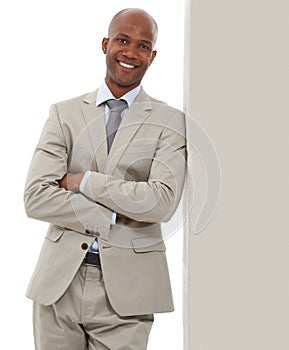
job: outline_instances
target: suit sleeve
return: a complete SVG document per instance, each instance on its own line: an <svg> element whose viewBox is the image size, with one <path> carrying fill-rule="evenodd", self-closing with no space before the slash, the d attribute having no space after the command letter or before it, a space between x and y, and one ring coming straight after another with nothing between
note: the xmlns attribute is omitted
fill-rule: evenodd
<svg viewBox="0 0 289 350"><path fill-rule="evenodd" d="M111 210L90 200L81 194L77 194L60 188L58 181L62 179L67 172L67 168L68 154L64 135L59 120L57 108L54 104L50 111L49 117L44 127L34 154L31 163L26 182L24 196L24 203L27 215L32 218L48 222L57 225L82 233L92 233L101 232L106 236L108 233L111 217Z"/></svg>
<svg viewBox="0 0 289 350"><path fill-rule="evenodd" d="M185 123L183 113L179 112L174 115L163 129L152 164L148 181L128 181L109 175L93 172L90 175L84 187L83 193L88 197L104 205L114 211L137 221L154 222L164 222L170 219L177 207L181 196L184 182L186 163Z"/></svg>

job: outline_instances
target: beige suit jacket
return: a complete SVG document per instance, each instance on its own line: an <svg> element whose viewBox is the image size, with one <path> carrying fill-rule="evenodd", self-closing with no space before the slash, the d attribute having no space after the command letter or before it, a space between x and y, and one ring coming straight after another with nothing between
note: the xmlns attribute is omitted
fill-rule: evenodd
<svg viewBox="0 0 289 350"><path fill-rule="evenodd" d="M27 216L50 223L38 261L27 291L27 296L44 305L52 304L61 297L71 282L82 262L88 247L98 237L104 280L110 303L117 313L124 316L173 311L173 304L170 283L160 223L170 219L178 205L182 191L185 171L185 122L183 113L161 102L154 100L142 90L124 117L116 136L109 154L107 154L104 107L96 105L97 91L53 105L33 157L27 179L24 198ZM73 193L58 187L58 181L68 172L84 172L88 170L92 172L85 186L83 193ZM110 224L113 211L123 215L114 226Z"/></svg>

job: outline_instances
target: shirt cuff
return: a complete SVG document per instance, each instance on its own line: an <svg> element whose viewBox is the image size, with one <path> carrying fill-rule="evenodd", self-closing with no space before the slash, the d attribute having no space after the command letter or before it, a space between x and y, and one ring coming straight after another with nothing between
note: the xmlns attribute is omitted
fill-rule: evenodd
<svg viewBox="0 0 289 350"><path fill-rule="evenodd" d="M82 193L83 193L85 185L90 175L91 171L86 171L82 179L79 187L79 191Z"/></svg>
<svg viewBox="0 0 289 350"><path fill-rule="evenodd" d="M117 214L116 212L112 212L111 225L115 225L116 224L116 220Z"/></svg>

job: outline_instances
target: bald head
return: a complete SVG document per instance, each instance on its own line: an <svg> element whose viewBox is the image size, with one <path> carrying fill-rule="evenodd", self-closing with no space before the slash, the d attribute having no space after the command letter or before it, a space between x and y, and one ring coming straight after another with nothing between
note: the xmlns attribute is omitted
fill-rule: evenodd
<svg viewBox="0 0 289 350"><path fill-rule="evenodd" d="M158 27L157 23L153 17L150 14L143 10L138 8L128 8L123 10L122 10L115 15L112 19L109 26L108 33L109 37L113 33L115 25L119 21L125 22L127 21L131 21L136 20L134 21L138 22L140 18L143 22L146 22L148 30L151 32L153 39L153 44L155 45L157 39L158 31Z"/></svg>

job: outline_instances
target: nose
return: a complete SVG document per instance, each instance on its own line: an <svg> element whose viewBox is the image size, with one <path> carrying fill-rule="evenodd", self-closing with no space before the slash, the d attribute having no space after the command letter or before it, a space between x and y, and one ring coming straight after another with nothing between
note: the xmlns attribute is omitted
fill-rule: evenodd
<svg viewBox="0 0 289 350"><path fill-rule="evenodd" d="M137 58L137 55L136 48L132 45L128 46L123 50L123 55L127 57L128 58L133 59Z"/></svg>

